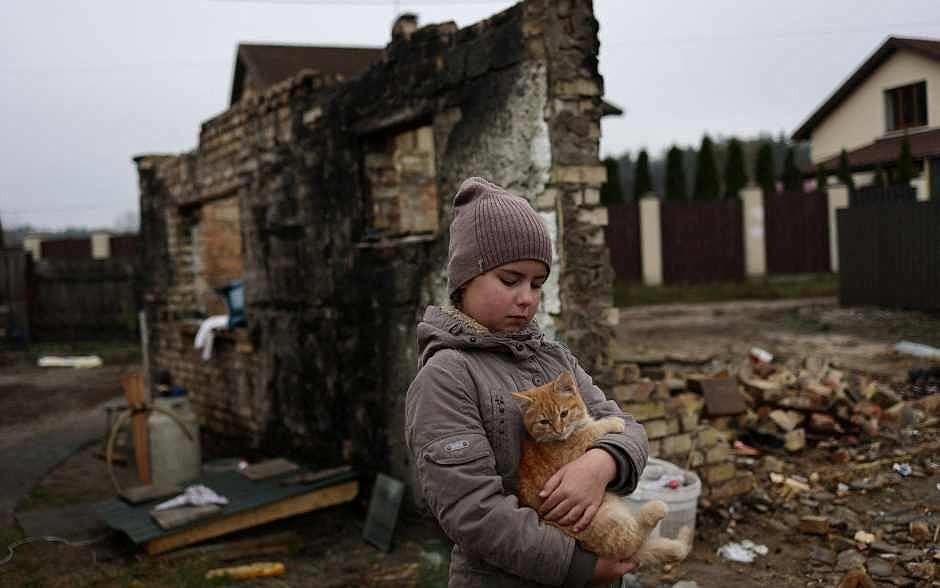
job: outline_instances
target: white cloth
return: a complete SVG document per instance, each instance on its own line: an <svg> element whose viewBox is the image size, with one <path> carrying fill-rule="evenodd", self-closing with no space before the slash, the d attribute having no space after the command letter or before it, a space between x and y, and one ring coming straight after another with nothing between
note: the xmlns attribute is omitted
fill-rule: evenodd
<svg viewBox="0 0 940 588"><path fill-rule="evenodd" d="M160 511L187 505L200 506L211 504L217 504L221 505L228 504L228 499L223 496L219 495L211 489L203 485L193 485L186 488L183 494L155 506L152 511Z"/></svg>
<svg viewBox="0 0 940 588"><path fill-rule="evenodd" d="M215 315L209 317L202 322L195 337L194 343L194 347L198 349L202 348L202 359L205 361L211 358L214 338L214 330L227 328L229 319L228 315Z"/></svg>

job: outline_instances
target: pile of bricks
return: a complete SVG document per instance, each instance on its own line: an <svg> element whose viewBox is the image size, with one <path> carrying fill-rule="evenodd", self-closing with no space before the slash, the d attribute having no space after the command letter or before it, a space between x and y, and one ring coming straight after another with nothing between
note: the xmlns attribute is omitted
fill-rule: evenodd
<svg viewBox="0 0 940 588"><path fill-rule="evenodd" d="M643 369L638 364L621 362L614 365L615 383L611 395L625 411L634 416L646 429L650 445L650 454L695 472L702 481L702 497L714 502L719 502L750 491L753 486L753 474L736 468L732 446L734 435L728 415L719 413L736 412L739 408L728 403L728 397L733 405L736 401L737 381L733 378L713 378L696 375L681 379L670 377L660 369ZM706 397L711 401L707 404L712 410L706 410Z"/></svg>

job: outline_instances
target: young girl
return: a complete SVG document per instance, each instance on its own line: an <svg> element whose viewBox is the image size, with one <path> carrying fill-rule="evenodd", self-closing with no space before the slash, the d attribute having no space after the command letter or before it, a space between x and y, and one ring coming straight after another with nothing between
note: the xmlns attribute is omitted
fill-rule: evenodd
<svg viewBox="0 0 940 588"><path fill-rule="evenodd" d="M418 329L419 371L406 395L406 441L414 458L423 497L449 538L454 542L450 571L450 587L584 586L591 582L615 582L634 565L600 558L581 549L575 540L542 519L579 530L589 525L606 490L626 495L633 490L647 461L648 443L643 427L604 396L565 346L546 339L533 321L551 264L551 246L546 226L528 202L481 178L469 178L462 184L454 200L455 217L450 228L448 290L453 306L428 307ZM540 495L544 500L539 512L520 506L515 493L522 438L526 434L519 409L510 393L538 386L557 377L563 371L571 371L593 417L616 415L625 420L625 433L607 435L581 457L560 469L547 483Z"/></svg>

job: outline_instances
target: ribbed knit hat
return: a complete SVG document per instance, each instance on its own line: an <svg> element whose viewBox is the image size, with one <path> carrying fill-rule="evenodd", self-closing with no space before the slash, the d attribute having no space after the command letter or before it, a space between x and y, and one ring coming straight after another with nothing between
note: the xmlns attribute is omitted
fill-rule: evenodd
<svg viewBox="0 0 940 588"><path fill-rule="evenodd" d="M470 177L463 182L454 199L454 218L450 227L449 259L448 264L448 295L452 297L454 292L475 277L501 265L515 261L531 259L542 262L550 271L552 255L548 228L527 200L509 193L499 186L479 177Z"/></svg>

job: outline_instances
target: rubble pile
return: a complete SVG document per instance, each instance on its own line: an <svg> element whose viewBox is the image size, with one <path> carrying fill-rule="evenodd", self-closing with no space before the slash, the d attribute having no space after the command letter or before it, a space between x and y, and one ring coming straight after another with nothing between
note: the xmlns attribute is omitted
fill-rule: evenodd
<svg viewBox="0 0 940 588"><path fill-rule="evenodd" d="M615 365L616 384L612 395L648 429L651 454L696 471L703 480L702 505L722 520L721 536L735 540L735 525L746 517L756 517L782 536L793 536L806 545L807 574L845 588L887 582L897 586L921 586L940 581L940 514L935 501L918 502L916 496L940 496L940 392L937 388L937 368L911 370L908 378L891 380L855 370L841 369L822 357L777 359L759 348L733 364L709 358L621 358Z"/></svg>

